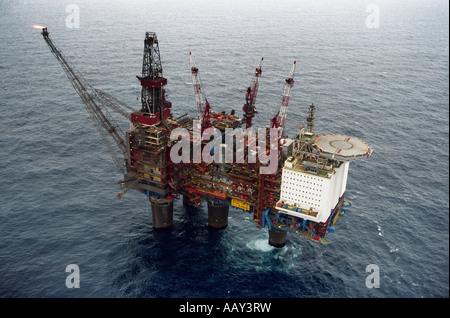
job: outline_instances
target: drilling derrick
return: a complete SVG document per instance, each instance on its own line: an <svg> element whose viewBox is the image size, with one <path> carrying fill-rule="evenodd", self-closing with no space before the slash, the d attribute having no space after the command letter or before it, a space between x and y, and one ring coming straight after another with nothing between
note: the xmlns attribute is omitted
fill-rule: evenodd
<svg viewBox="0 0 450 318"><path fill-rule="evenodd" d="M252 125L252 119L257 113L255 105L256 101L256 98L259 86L259 81L262 71L262 67L263 59L262 57L259 66L256 68L252 85L247 88L246 95L246 102L243 107L244 115L245 120L246 118L246 128L250 128Z"/></svg>

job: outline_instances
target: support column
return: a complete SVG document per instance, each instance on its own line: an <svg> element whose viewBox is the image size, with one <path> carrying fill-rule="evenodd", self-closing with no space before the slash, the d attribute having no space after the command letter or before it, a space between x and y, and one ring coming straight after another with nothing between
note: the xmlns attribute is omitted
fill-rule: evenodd
<svg viewBox="0 0 450 318"><path fill-rule="evenodd" d="M164 198L150 197L149 199L151 203L152 209L153 227L156 229L166 229L172 227L173 223L173 200L168 200Z"/></svg>
<svg viewBox="0 0 450 318"><path fill-rule="evenodd" d="M211 228L219 230L224 229L227 227L228 223L228 218L229 206L227 205L222 204L209 201L208 202L208 224Z"/></svg>
<svg viewBox="0 0 450 318"><path fill-rule="evenodd" d="M185 194L182 195L183 199L183 204L185 205L189 205L188 196Z"/></svg>
<svg viewBox="0 0 450 318"><path fill-rule="evenodd" d="M269 245L279 248L281 248L285 246L286 241L287 231L281 230L275 227L272 227L270 231L269 229Z"/></svg>

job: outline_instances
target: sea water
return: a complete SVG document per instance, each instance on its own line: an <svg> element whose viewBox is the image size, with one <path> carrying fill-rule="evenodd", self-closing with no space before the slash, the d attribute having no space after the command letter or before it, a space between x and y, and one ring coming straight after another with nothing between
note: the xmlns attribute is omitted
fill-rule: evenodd
<svg viewBox="0 0 450 318"><path fill-rule="evenodd" d="M45 1L9 0L0 3L0 296L5 297L430 297L449 297L449 156L449 94L448 2L443 0L417 1L356 0L282 1L255 0L243 1L142 1ZM345 198L354 204L336 223L336 233L327 236L332 243L326 247L289 234L284 248L269 247L267 229L257 229L247 213L231 207L228 228L218 233L207 228L207 207L203 204L199 208L185 207L179 199L174 204L174 227L167 233L153 230L150 205L146 196L130 190L121 201L116 197L123 176L117 171L81 101L34 24L46 25L54 42L92 85L139 109L140 84L136 78L141 72L145 31L153 31L157 34L169 100L175 117L187 113L196 117L196 106L189 65L189 51L195 55L204 93L215 112L233 110L242 115L245 91L262 56L264 60L254 127L266 127L281 105L284 83L294 59L297 63L294 88L289 105L285 132L293 138L300 123L305 123L309 103L316 104L315 131L319 134L344 134L362 139L375 149L372 158L351 162ZM66 266L78 265L80 288L68 288ZM379 288L365 283L374 264L379 270ZM125 130L130 126L126 119L117 118Z"/></svg>

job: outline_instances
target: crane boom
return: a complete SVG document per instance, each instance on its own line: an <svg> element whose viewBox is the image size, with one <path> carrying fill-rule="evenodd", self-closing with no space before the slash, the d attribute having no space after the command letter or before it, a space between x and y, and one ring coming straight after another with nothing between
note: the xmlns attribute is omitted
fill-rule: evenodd
<svg viewBox="0 0 450 318"><path fill-rule="evenodd" d="M280 135L281 135L284 129L285 122L286 118L286 114L288 106L292 88L294 83L294 76L296 64L296 61L294 61L293 65L289 74L285 81L285 85L284 90L281 106L279 111L271 120L272 124L272 128L276 128L280 129Z"/></svg>
<svg viewBox="0 0 450 318"><path fill-rule="evenodd" d="M189 52L190 58L190 63L191 71L193 82L194 90L196 98L197 106L198 110L199 118L202 124L202 129L205 129L211 126L210 117L210 112L211 108L209 102L205 97L205 104L203 104L203 95L199 75L199 71L195 63L193 56L191 52Z"/></svg>
<svg viewBox="0 0 450 318"><path fill-rule="evenodd" d="M160 57L159 43L155 32L146 32L144 43L144 51L142 71L142 76L137 76L142 87L141 90L141 97L142 107L140 111L151 114L157 118L155 123L161 121L170 116L171 103L166 98L164 86L167 85L167 79L163 75L162 65Z"/></svg>
<svg viewBox="0 0 450 318"><path fill-rule="evenodd" d="M126 157L126 146L123 138L124 134L120 127L108 111L108 107L116 110L127 105L106 93L91 86L77 69L67 61L62 52L55 46L48 33L47 28L43 28L41 34L52 52L59 62L74 88L81 98L100 135L108 149L119 170L123 172L123 161L117 157L116 152L107 136L108 133L115 142L122 154ZM124 115L124 110L121 114Z"/></svg>
<svg viewBox="0 0 450 318"><path fill-rule="evenodd" d="M128 119L130 119L130 113L133 113L137 111L137 110L120 100L113 96L99 89L95 88L94 89L97 100L104 104L104 106L109 108L115 111L124 117Z"/></svg>
<svg viewBox="0 0 450 318"><path fill-rule="evenodd" d="M252 85L247 88L246 95L246 103L243 108L244 114L245 119L246 117L246 128L250 128L252 125L252 119L255 115L257 113L255 105L256 101L256 98L259 86L259 81L262 72L262 68L263 58L261 58L260 62L258 67L256 68Z"/></svg>

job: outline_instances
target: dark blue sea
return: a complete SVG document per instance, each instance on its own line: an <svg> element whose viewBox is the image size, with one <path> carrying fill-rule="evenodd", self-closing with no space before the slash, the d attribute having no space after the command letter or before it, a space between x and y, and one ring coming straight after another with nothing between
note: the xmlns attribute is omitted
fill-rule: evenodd
<svg viewBox="0 0 450 318"><path fill-rule="evenodd" d="M57 297L184 298L445 298L449 297L449 8L447 0L332 0L282 1L256 0L117 1L83 0L58 1L1 0L0 9L0 298L53 298ZM230 209L228 228L218 233L208 229L206 205L190 209L177 200L174 206L174 227L162 233L153 229L150 205L145 195L130 190L120 201L117 196L123 176L117 169L75 90L33 23L47 26L52 40L92 85L139 109L140 84L135 75L141 75L144 32L157 32L164 76L168 78L167 90L175 117L187 113L196 117L196 106L189 65L189 51L194 54L205 94L214 110L242 112L246 91L261 57L265 57L257 104L259 112L253 123L258 127L266 126L281 104L284 82L295 59L297 63L294 88L289 105L286 132L293 138L299 123L306 122L308 104L316 104L315 131L320 134L344 134L362 139L375 149L372 158L351 162L345 198L354 204L336 223L336 233L328 235L331 245L323 246L289 234L285 248L277 249L268 245L268 229L259 229L247 219L252 216L240 210ZM80 288L66 288L68 264L77 264L80 272ZM379 288L366 286L368 264L379 268ZM129 127L127 120L117 117L124 129ZM73 16L78 9L79 25Z"/></svg>

